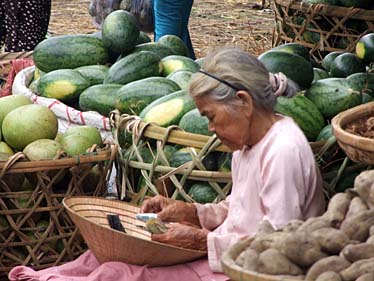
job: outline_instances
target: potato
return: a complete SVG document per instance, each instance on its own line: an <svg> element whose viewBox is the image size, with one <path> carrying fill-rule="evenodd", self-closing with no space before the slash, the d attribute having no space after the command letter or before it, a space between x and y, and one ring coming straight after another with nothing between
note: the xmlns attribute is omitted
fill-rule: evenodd
<svg viewBox="0 0 374 281"><path fill-rule="evenodd" d="M312 232L318 229L325 227L330 227L330 222L324 218L320 216L321 217L312 217L306 220L297 230L297 232Z"/></svg>
<svg viewBox="0 0 374 281"><path fill-rule="evenodd" d="M359 212L359 213L348 218L344 220L342 224L341 225L340 229L347 234L350 239L355 240L362 242L366 241L366 238L367 240L369 234L369 230L372 225L374 225L374 209L370 209L368 210Z"/></svg>
<svg viewBox="0 0 374 281"><path fill-rule="evenodd" d="M337 273L332 271L327 271L318 276L319 277L315 280L318 281L342 281L342 280L341 276Z"/></svg>
<svg viewBox="0 0 374 281"><path fill-rule="evenodd" d="M297 231L297 229L305 222L301 220L293 219L295 220L290 220L285 226L281 228L281 231L286 232L293 232Z"/></svg>
<svg viewBox="0 0 374 281"><path fill-rule="evenodd" d="M351 262L353 262L364 259L373 258L374 258L374 244L362 243L358 244L352 244L345 246L341 252L345 259Z"/></svg>
<svg viewBox="0 0 374 281"><path fill-rule="evenodd" d="M374 258L369 258L371 259L360 260L353 263L347 268L341 271L340 272L340 276L341 274L343 280L346 281L353 281L355 280L362 275L368 273L374 273Z"/></svg>
<svg viewBox="0 0 374 281"><path fill-rule="evenodd" d="M366 241L366 243L370 244L374 244L374 236L372 235L371 237L370 235Z"/></svg>
<svg viewBox="0 0 374 281"><path fill-rule="evenodd" d="M367 273L362 275L357 279L355 280L357 281L374 281L374 274L370 273Z"/></svg>
<svg viewBox="0 0 374 281"><path fill-rule="evenodd" d="M241 252L236 259L235 262L237 265L243 267L245 258L245 254L246 250L245 250Z"/></svg>
<svg viewBox="0 0 374 281"><path fill-rule="evenodd" d="M330 254L337 254L348 244L350 240L348 236L342 231L331 227L324 227L326 228L321 228L312 232L311 235L316 238L319 242L322 250Z"/></svg>
<svg viewBox="0 0 374 281"><path fill-rule="evenodd" d="M374 225L370 227L369 230L369 236L373 236L374 234Z"/></svg>
<svg viewBox="0 0 374 281"><path fill-rule="evenodd" d="M257 271L258 267L258 261L259 257L257 253L253 249L247 248L244 255L244 262L243 267L245 270L256 271Z"/></svg>
<svg viewBox="0 0 374 281"><path fill-rule="evenodd" d="M271 224L268 220L262 220L259 225L257 230L256 235L267 234L274 232L275 230Z"/></svg>
<svg viewBox="0 0 374 281"><path fill-rule="evenodd" d="M337 228L339 228L347 213L352 197L353 196L349 193L337 193L331 198L327 208L327 210L322 216L330 222L330 226Z"/></svg>
<svg viewBox="0 0 374 281"><path fill-rule="evenodd" d="M259 259L258 272L267 274L278 275L282 274L293 275L302 275L303 273L302 269L290 261L286 256L275 249L267 249L259 255Z"/></svg>
<svg viewBox="0 0 374 281"><path fill-rule="evenodd" d="M354 197L351 201L348 211L346 215L346 218L350 217L357 214L358 213L365 210L368 210L368 208L364 201L359 197Z"/></svg>
<svg viewBox="0 0 374 281"><path fill-rule="evenodd" d="M362 200L366 203L369 208L373 208L374 206L373 186L374 180L374 170L367 170L369 171L364 171L359 174L355 179L354 183L354 187L353 191L357 193Z"/></svg>
<svg viewBox="0 0 374 281"><path fill-rule="evenodd" d="M308 281L314 281L323 273L328 271L339 272L347 268L351 265L348 261L341 257L337 256L329 256L318 261L311 266L307 272L305 280Z"/></svg>
<svg viewBox="0 0 374 281"><path fill-rule="evenodd" d="M321 247L317 239L313 237L307 232L298 232L300 231L294 233L276 232L269 234L256 237L249 247L253 249L258 253L262 252L269 248L274 248L278 250L283 254L287 256L291 261L298 265L303 267L308 266L314 263L318 260L328 256L321 251Z"/></svg>

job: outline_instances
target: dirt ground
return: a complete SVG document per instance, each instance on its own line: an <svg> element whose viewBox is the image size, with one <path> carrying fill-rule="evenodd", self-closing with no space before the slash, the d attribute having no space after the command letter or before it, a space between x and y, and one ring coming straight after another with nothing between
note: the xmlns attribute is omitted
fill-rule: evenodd
<svg viewBox="0 0 374 281"><path fill-rule="evenodd" d="M271 47L272 36L274 21L274 17L271 9L256 9L252 6L256 4L256 0L226 0L222 1L210 0L195 0L190 19L190 33L197 57L203 57L210 48L225 45L236 45L256 55L261 53ZM91 33L96 31L87 9L90 0L52 0L52 12L49 29L52 35L83 33Z"/></svg>

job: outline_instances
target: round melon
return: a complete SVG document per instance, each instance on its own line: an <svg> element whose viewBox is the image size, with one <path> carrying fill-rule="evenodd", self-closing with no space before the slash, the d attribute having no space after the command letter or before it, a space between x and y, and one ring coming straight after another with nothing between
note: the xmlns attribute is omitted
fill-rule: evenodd
<svg viewBox="0 0 374 281"><path fill-rule="evenodd" d="M332 62L336 59L335 58L341 54L346 53L342 51L336 51L328 54L323 58L322 63L322 67L328 72L330 72Z"/></svg>
<svg viewBox="0 0 374 281"><path fill-rule="evenodd" d="M205 203L212 203L217 196L218 195L216 191L214 189L209 183L205 183L201 182L202 183L197 183L192 185L188 192L188 193L191 197L193 199L198 203L204 204Z"/></svg>
<svg viewBox="0 0 374 281"><path fill-rule="evenodd" d="M337 77L344 78L352 74L361 72L365 72L366 68L365 63L358 57L354 54L350 53L346 53L338 55L331 64L330 69L330 73L332 77Z"/></svg>
<svg viewBox="0 0 374 281"><path fill-rule="evenodd" d="M21 106L27 105L32 103L27 97L18 95L10 95L12 96L8 96L0 98L0 129L2 126L1 127L3 120L8 113L14 109Z"/></svg>
<svg viewBox="0 0 374 281"><path fill-rule="evenodd" d="M369 63L374 61L374 33L369 33L361 38L357 43L356 46L356 53L359 58Z"/></svg>
<svg viewBox="0 0 374 281"><path fill-rule="evenodd" d="M59 151L62 151L62 145L58 142L54 140L48 139L39 139L29 144L24 148L23 152L29 160L34 161L53 159L55 158Z"/></svg>
<svg viewBox="0 0 374 281"><path fill-rule="evenodd" d="M6 153L12 155L14 154L14 152L10 146L6 143L4 142L0 142L0 152L2 153Z"/></svg>
<svg viewBox="0 0 374 281"><path fill-rule="evenodd" d="M111 13L105 18L102 29L102 40L105 47L112 51L116 53L123 54L130 52L134 48L139 36L140 31L135 18L132 14L126 11L122 10L118 10Z"/></svg>
<svg viewBox="0 0 374 281"><path fill-rule="evenodd" d="M52 110L45 106L34 104L29 105L24 105L13 110L7 114L3 121L2 130L4 140L13 148L17 150L22 150L29 144L38 139L54 139L56 136L58 128L58 120Z"/></svg>
<svg viewBox="0 0 374 281"><path fill-rule="evenodd" d="M82 135L69 135L71 136L64 137L62 141L62 146L64 151L70 156L76 156L84 153L88 150L87 149L91 148L94 143L88 138Z"/></svg>
<svg viewBox="0 0 374 281"><path fill-rule="evenodd" d="M89 139L92 144L91 147L93 144L102 145L102 139L99 130L95 127L88 125L84 125L82 126L69 127L66 131L63 136L63 138L73 135L76 135L83 136Z"/></svg>
<svg viewBox="0 0 374 281"><path fill-rule="evenodd" d="M158 42L165 46L170 48L173 52L175 55L179 55L188 57L189 56L189 52L187 47L183 41L182 39L175 35L169 34L165 35L163 35L163 36L159 38L157 42Z"/></svg>

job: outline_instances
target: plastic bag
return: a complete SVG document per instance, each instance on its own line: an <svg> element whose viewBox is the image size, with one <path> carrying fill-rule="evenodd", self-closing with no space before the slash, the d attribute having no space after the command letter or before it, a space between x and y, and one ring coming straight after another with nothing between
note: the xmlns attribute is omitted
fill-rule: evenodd
<svg viewBox="0 0 374 281"><path fill-rule="evenodd" d="M101 29L102 25L103 22L107 15L116 10L120 9L121 0L91 0L90 5L89 3L88 11L91 16L93 19L93 23L95 27Z"/></svg>
<svg viewBox="0 0 374 281"><path fill-rule="evenodd" d="M151 0L124 0L121 4L121 9L127 10L128 11L135 16L136 19L138 23L140 30L146 32L153 32L154 26L154 18L152 5Z"/></svg>

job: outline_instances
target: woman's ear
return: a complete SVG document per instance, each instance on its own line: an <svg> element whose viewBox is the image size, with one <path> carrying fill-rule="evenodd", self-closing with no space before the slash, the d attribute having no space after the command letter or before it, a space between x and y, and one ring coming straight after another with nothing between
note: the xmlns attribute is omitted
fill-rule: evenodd
<svg viewBox="0 0 374 281"><path fill-rule="evenodd" d="M252 114L253 110L253 100L249 93L245 91L241 90L236 93L237 98L244 110L243 111L249 118Z"/></svg>

